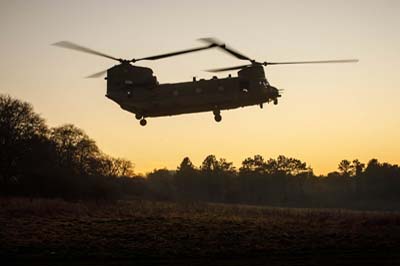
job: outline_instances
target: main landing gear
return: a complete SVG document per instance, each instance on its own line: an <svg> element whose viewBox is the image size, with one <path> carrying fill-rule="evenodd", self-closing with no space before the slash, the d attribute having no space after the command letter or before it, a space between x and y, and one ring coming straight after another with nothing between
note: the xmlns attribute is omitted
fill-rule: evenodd
<svg viewBox="0 0 400 266"><path fill-rule="evenodd" d="M147 123L146 119L142 118L140 121L140 125L143 126L145 126Z"/></svg>
<svg viewBox="0 0 400 266"><path fill-rule="evenodd" d="M147 123L146 119L140 114L135 114L135 118L138 120L140 120L140 124L141 126L145 126Z"/></svg>
<svg viewBox="0 0 400 266"><path fill-rule="evenodd" d="M222 117L219 110L213 112L214 114L214 119L216 122L220 122L222 119Z"/></svg>

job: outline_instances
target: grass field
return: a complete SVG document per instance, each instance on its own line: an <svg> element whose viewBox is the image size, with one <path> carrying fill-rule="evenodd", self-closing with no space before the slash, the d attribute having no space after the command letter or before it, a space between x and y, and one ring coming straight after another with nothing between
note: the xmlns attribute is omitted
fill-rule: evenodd
<svg viewBox="0 0 400 266"><path fill-rule="evenodd" d="M400 214L394 213L365 212L341 210L319 209L292 209L212 204L194 203L174 203L139 201L126 201L109 204L99 204L87 202L77 202L73 203L60 200L30 199L0 199L0 257L18 260L83 260L168 259L217 259L233 261L266 259L273 261L307 258L320 259L346 257L371 261L369 257L379 261L396 262L400 249Z"/></svg>

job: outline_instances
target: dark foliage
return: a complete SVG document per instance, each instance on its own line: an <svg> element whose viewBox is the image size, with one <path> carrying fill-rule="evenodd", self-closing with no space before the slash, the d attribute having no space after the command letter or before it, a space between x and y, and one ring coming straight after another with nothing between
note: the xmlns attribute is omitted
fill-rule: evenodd
<svg viewBox="0 0 400 266"><path fill-rule="evenodd" d="M87 136L82 130L72 125L65 125L49 129L42 118L34 112L31 105L4 95L0 95L0 192L2 196L57 197L69 199L113 199L130 198L187 201L201 201L300 207L340 207L368 209L400 209L400 167L373 159L366 165L357 160L343 160L339 163L337 172L332 172L325 176L315 176L310 166L298 159L279 156L275 159L265 159L260 155L244 159L240 168L236 169L233 164L225 159L210 155L205 158L200 167L196 167L187 156L175 171L164 169L155 170L144 177L134 176L132 163L123 159L110 157L102 153L94 141Z"/></svg>
<svg viewBox="0 0 400 266"><path fill-rule="evenodd" d="M5 195L52 197L60 197L70 199L83 199L87 198L104 199L116 198L125 193L133 194L140 191L126 188L126 184L135 184L135 188L140 186L140 182L135 179L124 180L126 176L131 176L133 172L131 162L118 158L112 158L102 153L94 142L81 130L72 125L65 125L49 129L42 118L34 112L30 104L17 100L5 95L0 95L0 194Z"/></svg>

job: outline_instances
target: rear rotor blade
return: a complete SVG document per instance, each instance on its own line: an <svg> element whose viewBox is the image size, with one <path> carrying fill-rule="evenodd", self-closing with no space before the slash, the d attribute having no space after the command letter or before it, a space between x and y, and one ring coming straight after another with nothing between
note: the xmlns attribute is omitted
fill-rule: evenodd
<svg viewBox="0 0 400 266"><path fill-rule="evenodd" d="M220 68L207 70L205 71L212 72L221 72L233 70L242 69L246 67L251 66L251 64L247 64L245 65L237 66L224 68Z"/></svg>
<svg viewBox="0 0 400 266"><path fill-rule="evenodd" d="M85 78L97 78L103 76L107 73L107 70L103 70L103 71L98 72L88 76Z"/></svg>
<svg viewBox="0 0 400 266"><path fill-rule="evenodd" d="M229 47L228 48L225 44L218 40L214 38L202 38L198 40L211 44L214 44L218 46L219 48L232 55L239 59L243 60L247 60L252 61L250 58Z"/></svg>
<svg viewBox="0 0 400 266"><path fill-rule="evenodd" d="M266 65L271 65L288 64L305 64L322 63L355 63L359 61L358 59L345 59L341 60L332 60L314 61L306 61L288 62L264 62L263 65L268 66Z"/></svg>
<svg viewBox="0 0 400 266"><path fill-rule="evenodd" d="M100 56L104 57L121 62L123 60L97 51L96 51L90 48L85 47L68 41L61 41L53 44L52 45L64 48L75 50L83 52Z"/></svg>
<svg viewBox="0 0 400 266"><path fill-rule="evenodd" d="M209 46L196 48L183 50L181 51L174 52L163 54L152 56L137 59L133 59L130 61L134 62L144 60L156 60L169 57L175 56L188 53L204 50L212 48L218 46L215 44L210 44Z"/></svg>

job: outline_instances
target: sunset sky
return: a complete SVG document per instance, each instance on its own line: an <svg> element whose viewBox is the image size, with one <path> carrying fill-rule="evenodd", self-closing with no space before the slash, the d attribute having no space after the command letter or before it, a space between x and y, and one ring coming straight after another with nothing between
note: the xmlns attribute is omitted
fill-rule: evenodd
<svg viewBox="0 0 400 266"><path fill-rule="evenodd" d="M81 128L94 140L105 153L131 160L135 165L135 172L144 173L163 166L174 170L186 155L198 166L209 153L224 158L239 166L244 158L258 154L268 158L283 155L298 158L309 163L317 174L325 174L336 169L339 160L356 158L366 163L370 158L400 164L400 1L325 1L321 0L311 1L187 1L16 1L0 0L0 92L32 103L36 111L44 117L51 127L71 123ZM112 66L116 63L108 59L50 46L57 41L68 40L122 58L141 57L204 45L195 40L203 37L216 37L250 57L263 61L285 61L357 58L361 61L355 64L331 64L270 66L266 68L267 78L272 85L285 90L278 106L268 105L261 109L256 106L222 112L223 122L215 123L212 112L148 119L147 127L141 127L133 114L123 111L117 104L105 98L106 84L104 79L85 79L84 77ZM216 49L152 62L141 62L136 65L151 67L161 83L189 81L195 76L208 79L213 75L202 70L236 65L244 63Z"/></svg>

